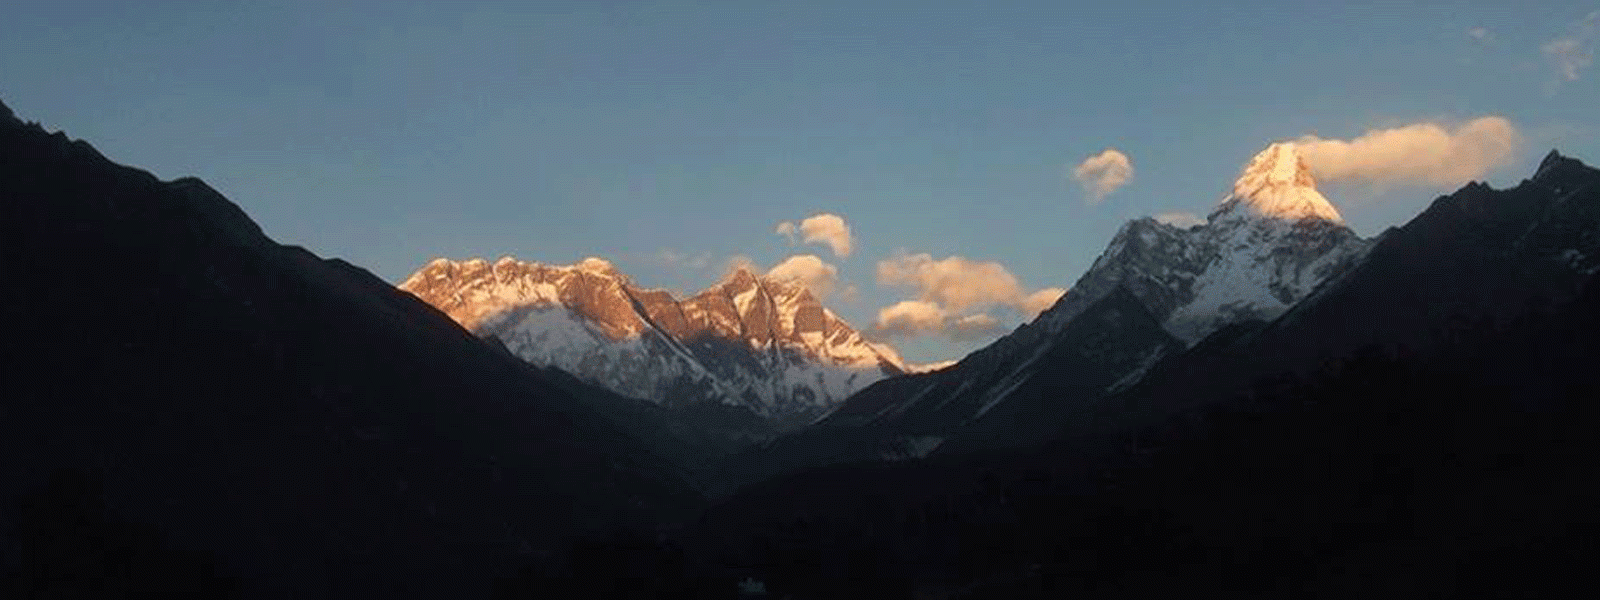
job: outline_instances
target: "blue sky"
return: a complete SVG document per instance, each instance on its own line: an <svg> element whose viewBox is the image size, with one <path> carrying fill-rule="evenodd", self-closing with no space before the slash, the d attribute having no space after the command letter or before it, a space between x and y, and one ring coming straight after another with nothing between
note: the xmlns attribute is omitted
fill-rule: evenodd
<svg viewBox="0 0 1600 600"><path fill-rule="evenodd" d="M901 251L1000 263L1027 290L1071 286L1125 219L1168 211L1204 213L1224 194L1243 163L1270 141L1307 135L1349 140L1371 130L1429 122L1448 127L1490 115L1512 124L1519 140L1477 176L1501 187L1517 183L1550 148L1600 163L1600 72L1592 64L1596 2L874 2L607 2L451 3L39 2L9 2L0 21L0 97L21 116L90 141L114 160L146 168L164 178L199 175L245 208L275 238L362 265L395 282L433 257L514 256L556 264L603 255L642 284L694 291L716 280L730 256L769 266L796 252L814 253L838 268L840 290L827 303L848 320L866 329L882 308L917 296L914 289L877 283L877 263ZM1457 182L1364 180L1322 186L1363 236L1403 222ZM840 214L852 228L855 251L843 258L820 246L791 246L773 227L821 212ZM1074 165L1108 147L1129 156L1134 176L1095 205L1070 174ZM932 333L897 342L913 361L955 357L993 337L956 342ZM1004 305L985 309L1010 328L1023 317Z"/></svg>

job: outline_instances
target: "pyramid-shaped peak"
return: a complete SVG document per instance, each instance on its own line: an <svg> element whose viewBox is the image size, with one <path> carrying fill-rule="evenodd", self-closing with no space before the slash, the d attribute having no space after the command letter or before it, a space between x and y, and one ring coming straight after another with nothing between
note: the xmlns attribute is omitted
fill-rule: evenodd
<svg viewBox="0 0 1600 600"><path fill-rule="evenodd" d="M731 268L718 284L721 285L730 285L741 288L750 286L759 280L759 276L751 270L749 266L744 264L740 264Z"/></svg>
<svg viewBox="0 0 1600 600"><path fill-rule="evenodd" d="M1235 186L1236 195L1242 191L1250 191L1263 186L1286 186L1316 188L1308 165L1294 143L1290 142L1277 142L1270 145L1255 156L1245 168Z"/></svg>
<svg viewBox="0 0 1600 600"><path fill-rule="evenodd" d="M1343 219L1334 206L1317 191L1309 166L1293 142L1277 142L1255 155L1246 166L1235 183L1232 192L1222 203L1223 210L1234 207L1246 208L1254 215L1283 219L1318 218L1341 223Z"/></svg>

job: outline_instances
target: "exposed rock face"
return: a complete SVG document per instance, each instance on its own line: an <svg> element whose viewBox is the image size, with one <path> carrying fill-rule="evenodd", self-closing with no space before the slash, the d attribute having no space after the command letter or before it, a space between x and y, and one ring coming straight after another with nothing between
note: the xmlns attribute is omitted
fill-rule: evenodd
<svg viewBox="0 0 1600 600"><path fill-rule="evenodd" d="M560 368L619 392L676 407L710 401L739 405L769 418L802 420L826 410L871 382L904 372L903 362L891 348L869 342L825 307L802 285L757 275L741 268L700 294L681 300L664 290L638 288L604 259L590 258L570 266L543 265L505 257L493 263L480 259L462 261L434 260L399 286L437 307L479 335L499 339L514 353L532 363Z"/></svg>
<svg viewBox="0 0 1600 600"><path fill-rule="evenodd" d="M1350 268L1372 245L1345 226L1337 210L1316 190L1309 169L1291 144L1273 144L1253 158L1233 186L1233 191L1221 201L1204 224L1184 229L1148 217L1130 221L1119 230L1100 257L1061 300L1037 319L1044 333L1057 330L1091 303L1120 284L1132 291L1172 333L1190 345L1227 324L1250 319L1274 319L1322 282Z"/></svg>
<svg viewBox="0 0 1600 600"><path fill-rule="evenodd" d="M902 441L912 449L941 452L1033 441L1050 436L1071 411L1136 384L1154 367L1229 324L1270 320L1285 312L1320 285L1357 265L1372 243L1345 226L1337 210L1317 191L1309 170L1293 145L1279 143L1260 151L1247 165L1205 223L1185 228L1142 217L1124 224L1089 270L1050 308L1033 321L948 368L878 383L854 396L819 421L819 431L782 441L797 455L823 455L819 448L849 439L855 448L826 451L856 461ZM927 444L930 435L943 441Z"/></svg>

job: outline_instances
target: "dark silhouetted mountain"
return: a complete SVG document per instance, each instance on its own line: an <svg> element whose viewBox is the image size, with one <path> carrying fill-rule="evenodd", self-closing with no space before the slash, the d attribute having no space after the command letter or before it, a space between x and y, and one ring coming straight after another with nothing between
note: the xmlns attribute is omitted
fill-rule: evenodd
<svg viewBox="0 0 1600 600"><path fill-rule="evenodd" d="M924 457L931 453L1036 444L1052 437L1068 415L1135 383L1158 364L1229 324L1277 317L1322 283L1350 269L1372 245L1345 226L1337 210L1318 192L1306 164L1292 144L1272 144L1247 163L1232 188L1204 223L1184 228L1146 217L1125 223L1092 266L1058 302L1033 321L946 369L883 380L850 397L814 426L731 460L729 482L778 468L874 458L892 460Z"/></svg>
<svg viewBox="0 0 1600 600"><path fill-rule="evenodd" d="M893 461L922 458L948 444L960 450L1026 446L1045 442L1057 432L1064 414L1076 403L1101 397L1123 380L1152 366L1160 358L1183 348L1128 290L1117 287L1068 324L1038 356L1015 357L1033 362L1036 366L1010 364L982 370L953 368L916 376L889 379L868 388L822 422L734 456L727 461L722 483L730 485L762 479L787 469L844 462L882 460Z"/></svg>
<svg viewBox="0 0 1600 600"><path fill-rule="evenodd" d="M0 109L0 250L9 284L0 301L6 390L0 402L0 510L6 597L109 597L230 593L243 597L482 597L494 578L540 556L560 554L572 539L618 527L649 527L699 505L678 464L649 450L637 431L605 417L577 382L559 381L471 335L439 311L353 265L271 242L241 210L196 178L163 182L143 171L113 164L85 143L19 121ZM193 582L151 587L153 581L192 577Z"/></svg>
<svg viewBox="0 0 1600 600"><path fill-rule="evenodd" d="M1196 353L1183 367L1153 374L1128 396L1146 398L1147 410L1129 412L1125 406L1108 406L1104 412L1160 419L1190 403L1236 393L1263 377L1284 373L1303 375L1370 345L1424 356L1473 332L1498 330L1529 313L1570 302L1600 267L1600 175L1592 168L1552 151L1541 163L1534 176L1509 189L1496 190L1477 182L1438 199L1410 222L1382 233L1364 259L1342 276L1312 294L1269 325L1210 352Z"/></svg>
<svg viewBox="0 0 1600 600"><path fill-rule="evenodd" d="M703 518L697 542L729 563L762 574L775 594L804 598L850 597L853 557L872 556L885 594L959 598L1149 597L1158 594L1222 594L1238 597L1561 597L1596 590L1590 571L1600 506L1591 482L1600 474L1600 382L1588 371L1600 357L1600 281L1594 277L1600 226L1600 172L1552 152L1532 179L1502 191L1475 183L1439 200L1405 226L1386 232L1361 262L1276 319L1238 321L1153 366L1141 381L1067 413L1055 440L1041 448L933 454L924 460L811 467L744 488Z"/></svg>

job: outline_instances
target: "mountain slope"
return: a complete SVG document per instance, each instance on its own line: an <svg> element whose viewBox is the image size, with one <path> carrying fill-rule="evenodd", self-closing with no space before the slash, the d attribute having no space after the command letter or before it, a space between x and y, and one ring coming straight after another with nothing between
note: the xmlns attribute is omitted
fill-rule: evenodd
<svg viewBox="0 0 1600 600"><path fill-rule="evenodd" d="M759 569L774 594L823 599L875 584L879 594L974 598L1145 597L1215 593L1232 597L1562 597L1595 587L1591 571L1600 451L1592 432L1600 423L1599 386L1589 370L1600 357L1600 281L1592 255L1600 238L1600 171L1552 153L1529 180L1503 191L1475 183L1439 200L1407 224L1384 233L1364 261L1275 320L1234 323L1155 367L1138 383L1068 415L1058 441L1040 449L931 456L925 461L834 466L797 471L747 488L709 511L703 538ZM870 556L876 576L834 584L827 578Z"/></svg>
<svg viewBox="0 0 1600 600"><path fill-rule="evenodd" d="M398 286L437 307L480 336L499 339L514 353L533 364L559 368L620 393L676 407L715 402L744 407L759 415L778 420L808 420L875 380L902 373L905 366L890 348L869 342L825 307L800 283L756 275L741 267L709 289L680 301L664 290L640 289L603 259L591 258L569 267L523 262L507 257L493 263L480 259L464 261L435 260Z"/></svg>
<svg viewBox="0 0 1600 600"><path fill-rule="evenodd" d="M984 416L976 407L1002 405L1011 394L1082 404L1111 391L1109 385L1064 397L1043 384L1059 366L1044 357L1059 356L1064 332L1100 301L1122 289L1182 344L1172 344L1149 332L1136 334L1138 360L1105 365L1117 388L1129 386L1155 363L1228 324L1276 317L1321 283L1351 268L1371 245L1345 226L1335 208L1316 190L1307 166L1291 144L1273 144L1253 158L1205 223L1185 230L1147 217L1125 223L1092 266L1061 299L1032 322L963 359L958 365L943 372L910 376L925 383L892 381L864 390L821 421L830 425L864 424L863 414L917 414L932 407L973 406L962 418L980 422ZM997 432L987 437L1005 440L1034 439L1038 436L1008 437ZM903 422L914 423L919 417L905 417Z"/></svg>
<svg viewBox="0 0 1600 600"><path fill-rule="evenodd" d="M17 522L21 497L46 498L29 506L57 506L87 481L98 487L91 512L151 527L156 543L213 556L222 574L236 579L239 597L472 597L485 595L494 576L589 531L622 523L653 523L700 501L675 475L679 471L572 393L462 329L443 314L355 266L274 243L236 206L195 178L164 182L142 171L113 164L88 145L19 121L0 105L0 244L14 287L0 299L7 392L0 398L0 524L7 588L19 594L70 593L60 586L135 569L150 547L105 553L75 516Z"/></svg>
<svg viewBox="0 0 1600 600"><path fill-rule="evenodd" d="M1502 191L1477 182L1441 198L1405 225L1385 231L1360 263L1267 326L1193 360L1185 370L1155 374L1129 394L1144 398L1157 413L1181 411L1189 400L1246 388L1249 381L1275 373L1305 373L1366 346L1379 345L1392 351L1424 355L1481 331L1495 331L1527 314L1570 302L1600 266L1600 172L1552 151L1541 163L1533 177Z"/></svg>
<svg viewBox="0 0 1600 600"><path fill-rule="evenodd" d="M1119 287L1095 303L1057 335L1055 343L1030 356L1016 357L1026 365L1010 364L980 371L953 368L926 374L888 379L868 388L820 422L723 460L722 488L712 488L712 494L792 470L828 464L919 459L934 454L1038 445L1056 433L1066 413L1125 384L1123 380L1183 348L1130 292Z"/></svg>

